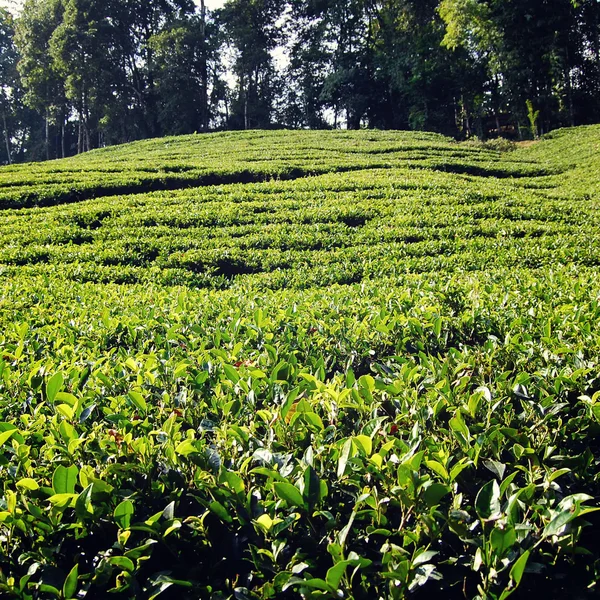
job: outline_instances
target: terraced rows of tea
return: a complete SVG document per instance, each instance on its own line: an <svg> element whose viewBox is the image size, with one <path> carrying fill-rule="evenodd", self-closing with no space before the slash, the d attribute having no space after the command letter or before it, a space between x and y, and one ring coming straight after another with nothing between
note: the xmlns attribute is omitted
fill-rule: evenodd
<svg viewBox="0 0 600 600"><path fill-rule="evenodd" d="M352 598L520 598L533 592L551 597L593 598L600 573L600 547L597 541L600 444L600 126L557 131L533 146L457 143L437 135L393 132L242 132L152 140L95 151L66 160L0 168L0 596L10 598Z"/></svg>

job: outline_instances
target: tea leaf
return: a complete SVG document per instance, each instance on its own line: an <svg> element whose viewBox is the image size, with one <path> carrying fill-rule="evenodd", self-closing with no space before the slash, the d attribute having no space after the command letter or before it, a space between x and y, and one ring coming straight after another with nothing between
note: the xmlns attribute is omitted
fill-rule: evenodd
<svg viewBox="0 0 600 600"><path fill-rule="evenodd" d="M500 518L501 514L500 495L500 488L496 480L494 479L483 486L478 493L475 502L475 506L478 516L483 520L494 520Z"/></svg>
<svg viewBox="0 0 600 600"><path fill-rule="evenodd" d="M64 381L62 373L57 372L49 379L46 385L46 397L50 403L53 403L55 399L57 394L63 387Z"/></svg>
<svg viewBox="0 0 600 600"><path fill-rule="evenodd" d="M304 502L301 492L293 485L288 483L276 482L273 486L275 492L278 497L285 501L291 506L295 506L300 508L304 508Z"/></svg>
<svg viewBox="0 0 600 600"><path fill-rule="evenodd" d="M134 506L132 502L128 500L124 500L116 507L113 513L113 517L117 525L122 529L128 529L130 526L131 518L134 513Z"/></svg>
<svg viewBox="0 0 600 600"><path fill-rule="evenodd" d="M63 597L67 600L74 598L77 591L78 575L78 565L75 565L70 572L65 580L62 590Z"/></svg>
<svg viewBox="0 0 600 600"><path fill-rule="evenodd" d="M67 467L60 465L55 470L52 479L52 486L55 494L73 494L78 480L79 469L74 465Z"/></svg>

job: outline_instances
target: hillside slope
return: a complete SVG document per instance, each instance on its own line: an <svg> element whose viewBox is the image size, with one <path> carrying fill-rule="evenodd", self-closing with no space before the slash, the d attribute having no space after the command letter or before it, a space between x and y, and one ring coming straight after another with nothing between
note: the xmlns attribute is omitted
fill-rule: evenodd
<svg viewBox="0 0 600 600"><path fill-rule="evenodd" d="M502 153L480 146L460 145L435 135L379 132L290 132L221 134L142 142L94 152L69 160L1 170L0 202L53 204L43 210L0 210L0 261L9 273L45 274L78 281L179 284L223 289L238 281L274 288L351 283L374 277L394 277L402 273L573 263L591 266L598 263L598 247L589 244L581 248L578 229L586 224L589 236L596 237L597 215L595 198L598 127L554 137L526 150ZM192 174L186 182L170 176L185 159ZM266 180L260 183L198 186L199 181ZM136 194L110 196L116 185L135 190ZM139 190L162 185L185 188L147 193ZM70 206L83 189L95 198ZM574 138L584 141L573 156ZM572 200L581 200L575 213L570 210ZM565 145L571 148L571 162L564 153Z"/></svg>
<svg viewBox="0 0 600 600"><path fill-rule="evenodd" d="M502 153L487 145L459 144L436 135L383 132L253 132L144 141L60 161L0 169L0 594L8 598L251 598L454 598L595 597L600 551L597 539L600 449L600 206L598 202L600 126L560 131L530 147Z"/></svg>
<svg viewBox="0 0 600 600"><path fill-rule="evenodd" d="M516 159L485 148L458 144L437 134L369 131L350 132L332 131L252 131L248 132L232 132L154 139L96 150L76 157L44 163L11 166L0 169L0 208L48 205L121 193L134 193L226 183L245 183L277 179L295 179L303 176L365 169L411 167L506 177L540 174L540 166L524 157Z"/></svg>

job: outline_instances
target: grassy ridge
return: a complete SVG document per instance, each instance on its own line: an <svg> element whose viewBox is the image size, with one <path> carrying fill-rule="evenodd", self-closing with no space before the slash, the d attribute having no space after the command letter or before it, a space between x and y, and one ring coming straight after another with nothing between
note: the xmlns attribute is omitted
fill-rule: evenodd
<svg viewBox="0 0 600 600"><path fill-rule="evenodd" d="M357 282L366 278L395 276L401 273L517 266L539 267L556 263L594 266L598 261L598 244L580 245L580 226L589 225L588 236L597 236L598 215L593 190L593 162L583 158L574 166L565 160L560 135L540 145L546 149L536 160L527 159L529 150L506 153L448 142L437 136L410 136L386 133L363 132L356 134L301 132L263 134L225 134L209 139L195 137L144 143L104 150L57 164L85 166L85 170L71 172L81 186L88 176L100 198L70 206L62 204L61 194L51 199L59 204L46 210L1 211L0 216L0 264L6 264L8 272L47 273L80 281L177 284L225 288L242 277L245 284L272 287L302 287ZM142 164L162 165L168 155L173 162L188 148L187 161L209 164L222 155L230 166L219 165L208 174L215 177L223 168L239 176L238 164L248 170L248 157L257 157L257 143L270 143L251 164L255 178L275 176L284 169L328 174L289 182L271 180L255 184L237 184L111 197L112 176L97 180L99 164L108 170L125 163L132 170L117 172L116 179L125 181ZM498 179L439 170L455 162L454 172L476 167L483 172L513 173L520 177ZM29 188L21 182L10 189L24 202ZM578 134L593 147L594 128ZM57 167L50 163L37 167L43 176ZM387 163L371 162L384 149ZM524 164L536 177L521 177ZM22 173L22 167L5 173L6 177ZM590 162L591 173L579 173ZM571 210L573 200L578 201L578 211ZM539 175L548 172L562 172L558 175Z"/></svg>
<svg viewBox="0 0 600 600"><path fill-rule="evenodd" d="M0 472L4 490L0 505L0 592L14 598L105 598L108 592L124 598L285 598L522 597L541 590L549 597L594 597L600 551L590 523L597 525L599 404L600 304L597 190L599 127L560 131L535 146L504 153L485 146L461 145L430 134L289 132L230 134L151 141L98 151L65 161L5 169L0 175L6 208L0 212ZM253 172L255 181L149 193L146 183L190 175L190 181ZM115 179L139 193L111 197ZM72 189L93 190L95 198L73 203ZM282 182L283 170L289 173L314 175Z"/></svg>
<svg viewBox="0 0 600 600"><path fill-rule="evenodd" d="M545 173L546 169L525 158L514 160L491 149L456 144L438 134L408 134L381 132L280 132L261 132L225 133L164 138L97 150L78 157L31 165L16 165L3 169L0 175L0 207L44 206L119 193L135 193L215 184L246 183L274 179L293 179L310 175L366 169L404 167L423 168L513 177Z"/></svg>

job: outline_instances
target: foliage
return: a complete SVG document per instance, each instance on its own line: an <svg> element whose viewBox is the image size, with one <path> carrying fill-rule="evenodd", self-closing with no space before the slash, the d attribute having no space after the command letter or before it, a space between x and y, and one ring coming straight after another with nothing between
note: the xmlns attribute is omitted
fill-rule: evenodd
<svg viewBox="0 0 600 600"><path fill-rule="evenodd" d="M597 1L546 0L389 0L378 2L363 0L227 0L220 9L208 10L203 0L25 0L20 14L15 18L5 12L0 15L0 84L5 142L0 158L4 163L64 157L94 148L141 139L214 130L360 128L434 131L461 139L506 137L514 140L528 137L527 99L540 111L539 134L564 126L600 121L600 5Z"/></svg>
<svg viewBox="0 0 600 600"><path fill-rule="evenodd" d="M527 110L527 114L530 125L531 133L534 139L539 139L538 128L538 120L540 112L539 110L534 110L533 104L529 98L526 102Z"/></svg>
<svg viewBox="0 0 600 600"><path fill-rule="evenodd" d="M0 595L9 598L287 598L522 597L532 592L593 597L600 553L592 525L597 526L600 345L598 178L599 127L559 131L531 147L502 152L482 145L459 144L437 135L376 132L227 133L141 142L29 167L2 168L0 338ZM168 179L177 166L191 181L172 179L173 185L216 184L153 193L143 188ZM137 192L115 196L111 177ZM86 201L64 191L78 186L92 191Z"/></svg>

